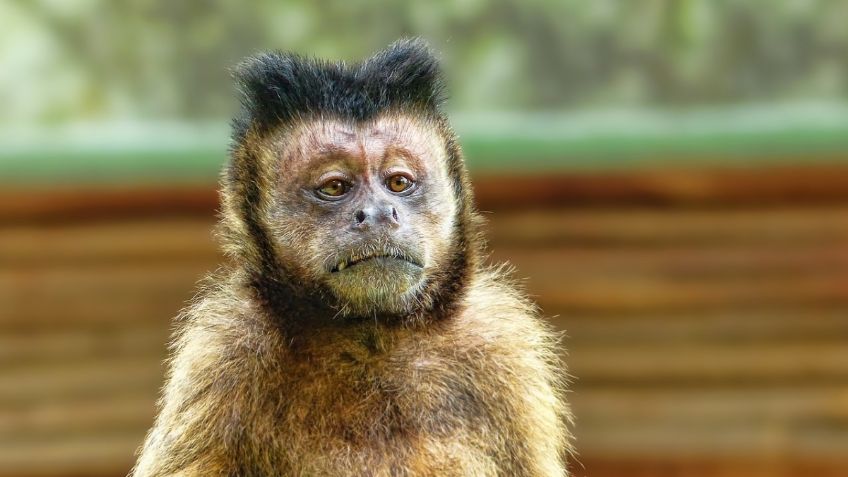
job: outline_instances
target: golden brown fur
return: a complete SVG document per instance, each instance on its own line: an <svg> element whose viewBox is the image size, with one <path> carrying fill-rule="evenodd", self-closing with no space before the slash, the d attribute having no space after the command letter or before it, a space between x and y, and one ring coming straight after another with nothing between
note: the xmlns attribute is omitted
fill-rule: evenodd
<svg viewBox="0 0 848 477"><path fill-rule="evenodd" d="M222 236L231 261L207 281L200 295L179 317L158 417L132 474L137 477L174 475L199 476L563 476L569 444L566 422L571 418L563 399L563 373L556 352L556 338L521 292L507 279L505 270L481 265L482 246L467 176L453 133L441 117L398 108L361 121L313 116L286 122L264 132L249 126L233 151L233 161L223 180ZM416 172L426 191L407 209L403 198L388 197L398 208L403 227L386 239L423 257L422 280L411 278L409 286L382 279L381 274L348 276L367 278L358 287L327 272L324 258L347 243L334 235L336 213L298 203L299 191L286 187L299 180L308 181L326 161L312 152L328 146L341 146L344 160L365 171L394 166L396 146L409 149L409 157L395 162ZM371 294L369 285L383 289Z"/></svg>

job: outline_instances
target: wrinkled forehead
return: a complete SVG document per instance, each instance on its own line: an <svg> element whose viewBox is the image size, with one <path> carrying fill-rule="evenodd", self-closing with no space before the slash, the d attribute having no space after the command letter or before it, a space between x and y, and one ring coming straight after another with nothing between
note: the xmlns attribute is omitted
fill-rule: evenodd
<svg viewBox="0 0 848 477"><path fill-rule="evenodd" d="M298 169L309 166L322 159L343 157L349 160L371 164L379 163L389 157L400 157L421 167L441 167L445 160L445 142L436 124L430 121L405 115L387 114L368 121L355 122L338 119L321 119L305 120L293 125L282 134L275 136L272 146L284 169Z"/></svg>

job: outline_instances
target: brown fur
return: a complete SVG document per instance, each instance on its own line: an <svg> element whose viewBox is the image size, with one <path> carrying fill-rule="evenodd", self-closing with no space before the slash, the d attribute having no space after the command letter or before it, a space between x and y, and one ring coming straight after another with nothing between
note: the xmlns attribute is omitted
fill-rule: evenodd
<svg viewBox="0 0 848 477"><path fill-rule="evenodd" d="M557 357L557 340L534 307L510 281L506 270L481 264L482 245L469 182L455 138L444 119L408 111L387 111L372 120L355 122L317 117L291 121L267 132L249 128L234 150L232 165L223 178L222 238L231 261L207 281L199 297L179 317L159 413L132 474L136 477L175 475L282 476L565 476L564 460L570 447L566 423L571 418L563 399L563 372ZM302 209L288 184L314 174L320 159L310 158L314 151L330 146L350 147L348 156L372 168L384 167L387 147L408 147L417 158L400 161L427 178L428 190L415 209L399 209L413 231L406 241L424 252L424 278L402 299L380 295L361 297L347 285L326 286L321 259L341 244L331 243L333 230ZM387 286L377 276L373 286Z"/></svg>

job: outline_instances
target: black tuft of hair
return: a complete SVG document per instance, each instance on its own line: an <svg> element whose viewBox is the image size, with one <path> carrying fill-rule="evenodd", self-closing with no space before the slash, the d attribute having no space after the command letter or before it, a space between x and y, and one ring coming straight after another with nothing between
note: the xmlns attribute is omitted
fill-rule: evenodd
<svg viewBox="0 0 848 477"><path fill-rule="evenodd" d="M242 111L233 121L233 140L240 143L249 128L254 127L261 133L299 117L317 114L335 116L356 121L366 120L387 109L412 109L416 111L438 113L444 90L438 61L425 41L416 38L397 41L365 61L352 65L309 58L286 52L266 52L250 58L236 68L234 76L241 95Z"/></svg>

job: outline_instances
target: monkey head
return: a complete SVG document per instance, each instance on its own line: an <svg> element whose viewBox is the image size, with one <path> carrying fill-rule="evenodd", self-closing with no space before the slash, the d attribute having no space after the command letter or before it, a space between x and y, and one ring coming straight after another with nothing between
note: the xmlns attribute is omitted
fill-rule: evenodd
<svg viewBox="0 0 848 477"><path fill-rule="evenodd" d="M352 66L312 60L285 53L267 53L248 60L236 72L245 108L235 121L232 160L224 176L224 229L228 250L244 263L268 301L292 305L304 300L342 316L398 315L409 316L446 309L456 301L476 254L469 244L475 218L467 173L454 135L440 109L442 87L436 59L422 41L400 41L366 61Z"/></svg>

